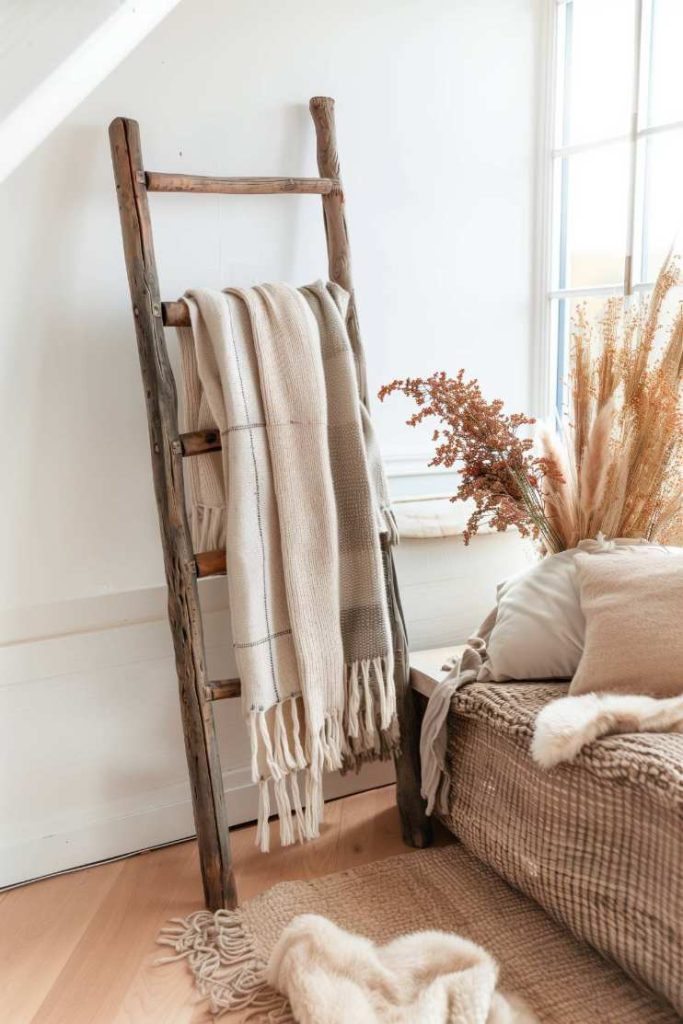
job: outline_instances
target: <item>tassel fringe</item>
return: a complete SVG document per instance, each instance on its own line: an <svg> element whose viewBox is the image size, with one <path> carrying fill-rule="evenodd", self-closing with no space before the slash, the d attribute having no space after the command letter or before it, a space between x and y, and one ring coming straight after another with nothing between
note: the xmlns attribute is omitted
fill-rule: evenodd
<svg viewBox="0 0 683 1024"><path fill-rule="evenodd" d="M397 751L399 743L393 671L393 655L356 661L345 668L345 710L326 714L317 735L309 736L303 728L303 699L298 694L266 710L256 709L249 712L252 777L259 787L259 803L256 844L262 852L270 850L271 782L282 847L318 837L323 816L323 771L358 769L366 761L389 758ZM299 777L300 773L303 777L303 803Z"/></svg>
<svg viewBox="0 0 683 1024"><path fill-rule="evenodd" d="M293 1020L287 999L267 985L265 977L265 962L258 956L252 939L246 931L239 911L218 910L215 914L208 911L199 911L186 918L175 918L160 932L158 944L170 947L174 952L158 959L157 965L186 959L194 977L200 995L208 1000L211 1012L216 1015L228 1011L247 1011L241 1019L244 1023L267 1020L271 1024L290 1024Z"/></svg>

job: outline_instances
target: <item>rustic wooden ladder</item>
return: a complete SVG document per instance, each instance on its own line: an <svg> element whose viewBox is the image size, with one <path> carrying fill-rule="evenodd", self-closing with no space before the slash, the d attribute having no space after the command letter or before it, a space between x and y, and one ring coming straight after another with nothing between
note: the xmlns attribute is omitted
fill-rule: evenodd
<svg viewBox="0 0 683 1024"><path fill-rule="evenodd" d="M146 171L143 164L138 122L116 117L109 130L124 247L147 409L155 494L157 501L168 591L168 615L174 644L183 725L206 906L212 909L235 907L237 896L231 861L227 817L214 722L213 701L240 695L239 679L212 681L207 676L197 579L226 573L225 551L194 553L186 514L182 459L221 449L220 433L210 430L181 434L178 428L176 386L165 343L164 326L183 326L189 322L184 302L161 302L147 192L178 192L263 195L268 194L314 194L322 196L330 278L351 293L347 325L352 338L360 337L351 281L349 246L336 144L333 99L316 96L309 102L317 139L318 178L224 178ZM402 734L402 755L396 759L398 798L404 837L409 844L421 847L431 843L431 830L419 792L418 711L411 689L397 695Z"/></svg>

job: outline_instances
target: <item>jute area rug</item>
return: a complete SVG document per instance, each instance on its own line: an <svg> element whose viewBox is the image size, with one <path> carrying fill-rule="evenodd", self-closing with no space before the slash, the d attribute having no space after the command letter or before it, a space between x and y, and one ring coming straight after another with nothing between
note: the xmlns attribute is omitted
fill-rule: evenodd
<svg viewBox="0 0 683 1024"><path fill-rule="evenodd" d="M161 940L172 947L171 959L186 956L200 995L209 1000L214 1013L229 1009L240 1011L232 1020L266 1021L284 1024L294 1021L285 1002L265 984L262 972L272 947L284 927L299 913L322 913L342 927L382 943L410 931L434 929L456 932L487 948L501 967L499 988L506 994L520 996L545 1024L671 1024L681 1020L667 1003L645 990L554 921L541 908L508 885L460 845L442 848L413 852L310 881L281 883L233 912L220 911L214 915L203 911L169 925Z"/></svg>

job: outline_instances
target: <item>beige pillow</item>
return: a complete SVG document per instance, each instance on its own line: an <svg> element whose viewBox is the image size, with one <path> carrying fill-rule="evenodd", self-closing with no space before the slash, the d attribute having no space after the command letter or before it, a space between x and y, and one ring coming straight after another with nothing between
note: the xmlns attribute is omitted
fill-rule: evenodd
<svg viewBox="0 0 683 1024"><path fill-rule="evenodd" d="M570 687L571 695L605 691L666 697L683 694L683 550L654 547L646 551L625 549L593 554L578 553L576 559L581 606L586 622L584 651Z"/></svg>

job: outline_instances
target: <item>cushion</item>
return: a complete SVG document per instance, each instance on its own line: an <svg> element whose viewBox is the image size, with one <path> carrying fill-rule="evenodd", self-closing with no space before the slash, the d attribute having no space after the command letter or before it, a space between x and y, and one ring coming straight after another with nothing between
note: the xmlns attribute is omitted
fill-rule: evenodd
<svg viewBox="0 0 683 1024"><path fill-rule="evenodd" d="M486 653L477 677L479 681L493 681L551 679L571 679L578 667L584 647L585 620L580 601L576 565L577 556L586 552L595 553L628 550L638 554L669 549L634 539L607 540L582 540L579 547L549 556L500 585L497 595L497 608L478 633L486 643Z"/></svg>
<svg viewBox="0 0 683 1024"><path fill-rule="evenodd" d="M583 648L584 620L580 606L574 561L577 548L546 557L537 564L506 581L498 589L495 621L489 634L482 637L487 642L486 659L477 677L482 681L490 680L571 678L579 662Z"/></svg>
<svg viewBox="0 0 683 1024"><path fill-rule="evenodd" d="M683 693L683 554L682 550L648 546L646 554L625 548L596 554L578 553L575 559L581 607L586 623L584 651L570 688L571 695L603 691L669 697Z"/></svg>

